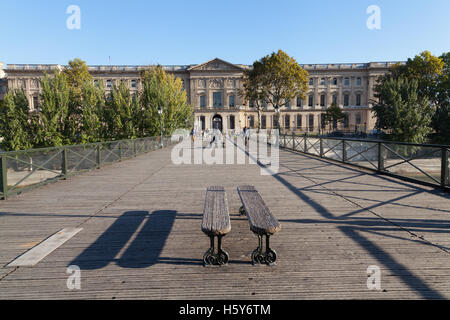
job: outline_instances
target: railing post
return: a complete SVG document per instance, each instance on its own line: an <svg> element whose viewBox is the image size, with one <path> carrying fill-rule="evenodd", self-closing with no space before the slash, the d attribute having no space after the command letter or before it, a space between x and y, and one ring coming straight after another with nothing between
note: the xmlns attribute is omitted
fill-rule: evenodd
<svg viewBox="0 0 450 320"><path fill-rule="evenodd" d="M304 153L307 153L307 135L305 132L304 139Z"/></svg>
<svg viewBox="0 0 450 320"><path fill-rule="evenodd" d="M295 135L293 131L292 133L292 141L293 147L292 145L292 150L295 150Z"/></svg>
<svg viewBox="0 0 450 320"><path fill-rule="evenodd" d="M121 145L121 141L119 141L118 144L119 161L119 162L122 161L122 152Z"/></svg>
<svg viewBox="0 0 450 320"><path fill-rule="evenodd" d="M323 156L323 141L322 137L319 137L320 150L319 151L321 159Z"/></svg>
<svg viewBox="0 0 450 320"><path fill-rule="evenodd" d="M65 146L62 150L62 171L63 179L67 179L68 171L68 158L67 149Z"/></svg>
<svg viewBox="0 0 450 320"><path fill-rule="evenodd" d="M6 200L7 198L8 185L7 184L7 160L5 155L1 156L0 157L0 191L2 192L1 199Z"/></svg>
<svg viewBox="0 0 450 320"><path fill-rule="evenodd" d="M347 162L347 153L345 140L342 140L342 160L343 162Z"/></svg>
<svg viewBox="0 0 450 320"><path fill-rule="evenodd" d="M448 186L450 181L449 176L449 164L448 157L449 153L446 147L443 147L442 149L441 160L441 186L444 187Z"/></svg>
<svg viewBox="0 0 450 320"><path fill-rule="evenodd" d="M378 142L378 170L380 171L384 171L385 165L384 157L385 151L384 145L380 142Z"/></svg>
<svg viewBox="0 0 450 320"><path fill-rule="evenodd" d="M101 144L99 144L101 143L97 144L96 151L97 155L96 153L97 161L97 168L100 168L101 166Z"/></svg>

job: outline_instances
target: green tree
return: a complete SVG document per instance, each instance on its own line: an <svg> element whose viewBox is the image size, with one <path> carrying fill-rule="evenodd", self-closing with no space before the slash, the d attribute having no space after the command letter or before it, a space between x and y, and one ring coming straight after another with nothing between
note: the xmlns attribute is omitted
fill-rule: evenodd
<svg viewBox="0 0 450 320"><path fill-rule="evenodd" d="M35 142L36 147L60 146L66 144L70 137L65 136L65 128L69 105L69 99L70 93L66 74L57 71L52 78L47 75L41 80L42 93L41 91L41 104L36 117L34 116L33 125L36 131Z"/></svg>
<svg viewBox="0 0 450 320"><path fill-rule="evenodd" d="M105 121L107 125L107 132L110 139L131 139L137 137L138 125L138 112L139 108L137 100L133 98L128 88L123 83L118 86L114 86L106 104L106 110Z"/></svg>
<svg viewBox="0 0 450 320"><path fill-rule="evenodd" d="M191 124L192 120L193 106L188 104L186 92L184 91L182 81L171 74L167 74L161 66L158 66L143 73L143 90L140 99L139 121L138 126L142 136L151 135L159 135L160 131L160 116L158 113L158 107L162 107L163 111L161 118L164 135L171 135L176 129L183 128L188 128Z"/></svg>
<svg viewBox="0 0 450 320"><path fill-rule="evenodd" d="M329 107L328 107L325 114L324 115L324 121L325 125L328 125L334 123L342 123L346 119L346 115L339 106L338 106L334 103Z"/></svg>
<svg viewBox="0 0 450 320"><path fill-rule="evenodd" d="M80 123L76 126L80 128L80 143L91 143L101 141L103 132L102 131L103 126L102 119L102 114L105 104L103 89L97 86L92 82L84 82L82 89L82 107L80 121Z"/></svg>
<svg viewBox="0 0 450 320"><path fill-rule="evenodd" d="M248 87L249 90L256 88L257 93L249 93L258 97L267 103L279 108L279 111L293 99L297 97L305 98L308 90L308 79L309 75L307 71L303 69L293 57L291 57L281 50L278 51L264 57L253 64L256 75L257 84Z"/></svg>
<svg viewBox="0 0 450 320"><path fill-rule="evenodd" d="M433 126L436 132L435 141L439 143L450 144L450 52L446 52L440 57L444 63L444 67L438 81L437 88L437 105L436 112L433 118Z"/></svg>
<svg viewBox="0 0 450 320"><path fill-rule="evenodd" d="M238 90L238 93L243 99L252 103L257 112L258 116L257 127L259 132L261 128L261 117L263 109L265 104L267 104L268 99L265 95L267 92L263 90L263 64L259 61L254 61L252 69L246 69L243 73L243 77L242 84L243 88Z"/></svg>
<svg viewBox="0 0 450 320"><path fill-rule="evenodd" d="M64 136L67 143L81 142L82 139L80 129L81 129L80 124L82 122L83 106L84 106L83 99L84 88L87 84L92 83L93 79L88 70L87 64L83 60L76 58L69 62L67 67L62 71L66 76L70 95L69 104L65 127Z"/></svg>
<svg viewBox="0 0 450 320"><path fill-rule="evenodd" d="M4 99L4 101L0 102L0 135L3 139L2 144L2 149L7 151L16 150L22 150L31 148L33 145L31 127L29 123L29 107L27 99L23 91L21 90L12 90L7 93Z"/></svg>
<svg viewBox="0 0 450 320"><path fill-rule="evenodd" d="M422 96L418 93L418 80L399 77L401 78L396 79L392 78L385 81L379 86L376 97L380 100L373 108L377 118L376 127L379 129L389 130L388 138L395 141L400 141L416 143L424 143L428 134L432 131L431 124L433 109L426 97Z"/></svg>

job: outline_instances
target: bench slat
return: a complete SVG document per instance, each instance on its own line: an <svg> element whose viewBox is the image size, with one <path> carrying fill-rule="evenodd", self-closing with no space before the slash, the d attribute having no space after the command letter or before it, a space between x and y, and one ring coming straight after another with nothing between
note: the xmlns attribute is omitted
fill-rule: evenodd
<svg viewBox="0 0 450 320"><path fill-rule="evenodd" d="M273 234L281 230L281 227L278 221L272 214L257 191L254 186L244 185L246 186L238 186L238 193L241 199L243 205L248 217L250 225L250 229L254 232L258 234Z"/></svg>
<svg viewBox="0 0 450 320"><path fill-rule="evenodd" d="M224 188L220 186L213 186L207 188L205 200L202 224L202 231L209 235L222 236L227 234L231 231L231 226L228 208L226 193Z"/></svg>

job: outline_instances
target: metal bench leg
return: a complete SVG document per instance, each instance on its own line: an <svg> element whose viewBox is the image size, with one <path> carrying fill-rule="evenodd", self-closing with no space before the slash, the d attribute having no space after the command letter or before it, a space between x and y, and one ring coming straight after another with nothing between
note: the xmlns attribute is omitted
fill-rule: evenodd
<svg viewBox="0 0 450 320"><path fill-rule="evenodd" d="M270 248L270 235L266 235L266 249L264 253L263 248L263 238L262 240L263 235L258 235L258 245L257 249L254 250L252 254L252 263L255 264L266 264L271 265L275 264L277 257L276 252Z"/></svg>
<svg viewBox="0 0 450 320"><path fill-rule="evenodd" d="M210 247L205 253L203 257L203 259L205 266L210 265L224 265L228 263L229 257L228 253L222 249L221 244L222 240L221 242L223 236L218 236L217 247L218 245L217 254L215 251L215 244L214 246L215 239L214 241L215 237L216 236L210 235Z"/></svg>

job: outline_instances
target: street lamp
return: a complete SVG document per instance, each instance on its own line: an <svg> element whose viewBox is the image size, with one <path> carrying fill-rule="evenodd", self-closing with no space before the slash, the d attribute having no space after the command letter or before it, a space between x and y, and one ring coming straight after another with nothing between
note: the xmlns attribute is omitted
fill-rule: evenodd
<svg viewBox="0 0 450 320"><path fill-rule="evenodd" d="M162 118L163 108L160 106L158 106L158 112L160 119L160 142L161 148L163 147L162 136Z"/></svg>

